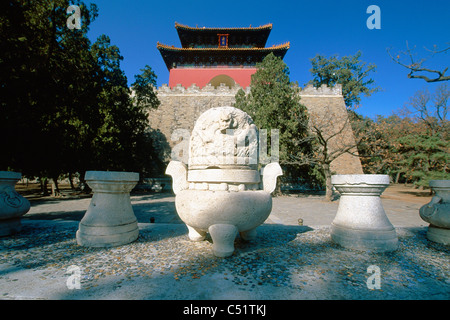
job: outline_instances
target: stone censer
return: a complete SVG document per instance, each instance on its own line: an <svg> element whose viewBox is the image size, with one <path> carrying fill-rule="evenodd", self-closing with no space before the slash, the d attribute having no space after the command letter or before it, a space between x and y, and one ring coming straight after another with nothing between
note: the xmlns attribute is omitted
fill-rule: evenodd
<svg viewBox="0 0 450 320"><path fill-rule="evenodd" d="M450 180L431 180L429 183L430 188L435 192L435 194L429 203L421 207L419 211L420 217L426 222L430 223L427 233L427 238L432 241L448 245L450 244Z"/></svg>
<svg viewBox="0 0 450 320"><path fill-rule="evenodd" d="M226 257L232 255L234 251L234 241L238 233L245 240L253 240L256 236L256 228L266 220L272 209L272 200L271 193L275 189L277 177L282 174L281 168L277 162L266 165L263 169L263 175L258 169L258 131L253 121L247 113L233 107L219 107L206 110L197 120L190 138L189 149L189 160L187 165L179 161L171 161L166 170L166 174L171 175L173 180L173 189L176 196L175 200L177 213L188 228L191 241L202 241L209 232L213 242L213 254L219 257Z"/></svg>

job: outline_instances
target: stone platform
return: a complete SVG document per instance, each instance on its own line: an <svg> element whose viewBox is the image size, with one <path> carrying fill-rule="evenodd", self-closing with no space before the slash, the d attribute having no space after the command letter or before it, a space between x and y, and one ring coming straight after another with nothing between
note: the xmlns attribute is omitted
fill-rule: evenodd
<svg viewBox="0 0 450 320"><path fill-rule="evenodd" d="M131 199L139 228L139 238L130 244L112 248L88 248L77 245L75 234L79 223L89 205L90 198L43 201L32 201L30 212L24 216L22 232L14 236L0 238L0 299L82 299L243 300L320 300L350 299L354 300L381 299L429 299L448 300L450 296L449 247L429 241L426 237L427 223L419 218L418 209L430 199L424 198L411 202L397 199L386 191L382 200L387 216L396 229L399 240L398 251L381 253L345 249L332 242L330 232L339 201L327 202L320 196L282 196L273 199L273 211L264 224L258 228L258 243L253 243L237 238L233 256L224 259L215 257L211 250L211 238L201 242L189 242L186 227L175 213L174 196L165 193L159 194L133 195ZM367 270L371 265L379 268L379 289L370 289L375 275ZM70 281L79 276L79 290Z"/></svg>

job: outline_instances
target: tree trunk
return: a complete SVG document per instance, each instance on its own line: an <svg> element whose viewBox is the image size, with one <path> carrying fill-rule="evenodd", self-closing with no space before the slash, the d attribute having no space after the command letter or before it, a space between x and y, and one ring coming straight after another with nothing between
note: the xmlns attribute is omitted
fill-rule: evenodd
<svg viewBox="0 0 450 320"><path fill-rule="evenodd" d="M323 170L325 178L326 186L326 197L325 197L327 201L332 201L333 199L333 187L331 181L331 173L329 164L323 164Z"/></svg>
<svg viewBox="0 0 450 320"><path fill-rule="evenodd" d="M49 194L47 188L48 178L46 177L40 177L40 181L41 191L43 196L48 196Z"/></svg>
<svg viewBox="0 0 450 320"><path fill-rule="evenodd" d="M52 177L52 195L53 197L57 197L61 195L58 184L58 176L54 177Z"/></svg>
<svg viewBox="0 0 450 320"><path fill-rule="evenodd" d="M282 195L281 187L281 183L279 178L277 178L277 182L275 191L272 194L272 195L277 197Z"/></svg>
<svg viewBox="0 0 450 320"><path fill-rule="evenodd" d="M87 194L91 192L92 191L91 189L86 182L84 178L85 176L85 172L87 171L82 171L81 173L80 171L79 181L80 179L79 187L82 192Z"/></svg>
<svg viewBox="0 0 450 320"><path fill-rule="evenodd" d="M395 182L397 185L400 177L400 171L398 171L396 175Z"/></svg>
<svg viewBox="0 0 450 320"><path fill-rule="evenodd" d="M73 177L72 173L69 173L68 177L72 192L73 191L75 190L75 187L73 183Z"/></svg>

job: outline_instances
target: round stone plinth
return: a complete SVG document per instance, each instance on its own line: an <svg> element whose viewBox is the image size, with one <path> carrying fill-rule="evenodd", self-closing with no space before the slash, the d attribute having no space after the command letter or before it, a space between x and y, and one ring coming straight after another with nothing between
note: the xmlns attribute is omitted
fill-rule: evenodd
<svg viewBox="0 0 450 320"><path fill-rule="evenodd" d="M129 193L137 183L139 179L139 173L123 172L95 171L87 171L85 177L86 182L92 189L94 193L91 202L85 215L81 221L76 235L78 244L91 247L108 247L121 245L129 243L137 239L139 232L137 221L132 208Z"/></svg>
<svg viewBox="0 0 450 320"><path fill-rule="evenodd" d="M361 250L390 251L397 249L398 241L395 229L388 219L381 202L380 196L389 184L389 176L385 175L337 175L332 177L332 183L341 195L337 213L335 218L332 223L331 239L344 247Z"/></svg>
<svg viewBox="0 0 450 320"><path fill-rule="evenodd" d="M139 232L137 221L133 221L125 225L119 226L91 226L80 223L79 229L76 233L77 243L82 246L93 247L112 247L127 244L133 242L138 238Z"/></svg>
<svg viewBox="0 0 450 320"><path fill-rule="evenodd" d="M396 250L398 245L398 240L396 232L394 228L385 230L376 229L372 230L354 229L341 226L332 223L331 237L334 242L344 247L352 249L363 250L373 250L378 252L391 251Z"/></svg>
<svg viewBox="0 0 450 320"><path fill-rule="evenodd" d="M431 225L428 228L427 234L427 238L432 241L435 242L447 245L450 245L450 229L438 227Z"/></svg>
<svg viewBox="0 0 450 320"><path fill-rule="evenodd" d="M14 219L10 219L0 220L0 237L3 236L14 235L12 234L18 233L21 229L21 220L20 218L16 218Z"/></svg>

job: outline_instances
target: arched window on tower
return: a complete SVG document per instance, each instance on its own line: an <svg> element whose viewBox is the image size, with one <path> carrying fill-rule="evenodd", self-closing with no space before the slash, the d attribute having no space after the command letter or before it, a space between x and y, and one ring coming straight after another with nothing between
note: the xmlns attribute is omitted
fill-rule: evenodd
<svg viewBox="0 0 450 320"><path fill-rule="evenodd" d="M235 86L235 82L234 79L227 75L223 74L219 75L218 75L212 78L209 83L210 84L216 88L220 86L221 82L230 88L231 88Z"/></svg>

